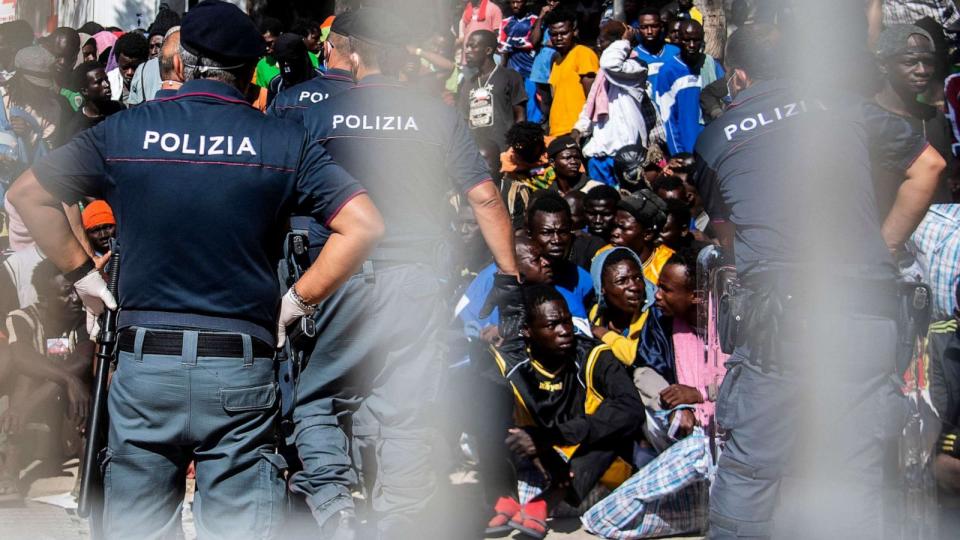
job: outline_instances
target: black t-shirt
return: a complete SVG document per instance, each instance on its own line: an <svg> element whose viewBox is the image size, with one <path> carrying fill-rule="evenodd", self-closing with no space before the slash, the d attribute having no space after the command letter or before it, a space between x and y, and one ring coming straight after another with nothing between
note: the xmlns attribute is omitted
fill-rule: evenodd
<svg viewBox="0 0 960 540"><path fill-rule="evenodd" d="M103 121L109 116L124 109L123 103L115 101L109 101L102 106L102 115L96 118L92 118L83 113L82 107L69 116L61 128L64 134L64 144L81 132L93 127L97 125Z"/></svg>
<svg viewBox="0 0 960 540"><path fill-rule="evenodd" d="M585 232L577 232L574 237L568 258L568 260L589 271L591 263L597 251L607 245L607 242L601 238Z"/></svg>
<svg viewBox="0 0 960 540"><path fill-rule="evenodd" d="M927 142L947 160L952 159L950 126L943 113L934 107L925 105L920 106L923 111L921 117L903 116L888 112L878 105L872 104L868 106L878 108L891 115L906 122L911 128L909 133L904 132L901 137L910 137L917 133L926 138ZM887 149L878 149L873 156L874 161L879 161L882 165L874 167L874 177L878 209L882 219L887 215L892 207L899 189L904 180L904 176L901 170L895 169L891 170L882 166L883 155L878 153ZM952 202L948 183L946 179L947 169L942 174L932 202L936 204L946 204Z"/></svg>
<svg viewBox="0 0 960 540"><path fill-rule="evenodd" d="M693 179L712 220L726 220L736 225L735 257L738 270L744 275L758 271L788 269L813 271L834 277L891 279L896 275L893 262L880 233L881 218L877 210L872 178L871 155L880 158L872 166L904 172L927 145L905 122L854 96L833 92L800 92L784 81L761 81L739 94L724 114L705 128L696 145L697 170Z"/></svg>
<svg viewBox="0 0 960 540"><path fill-rule="evenodd" d="M296 212L327 224L350 199L363 192L362 187L294 122L268 117L248 105L239 90L216 81L196 80L185 83L176 98L149 102L116 114L66 144L33 167L39 182L63 201L75 201L86 195L107 200L115 213L122 262L119 282L120 326L171 326L246 333L270 343L273 337L280 296L276 273L288 216Z"/></svg>
<svg viewBox="0 0 960 540"><path fill-rule="evenodd" d="M528 98L522 76L512 69L499 65L488 75L484 77L477 75L461 82L458 92L457 101L458 110L463 114L477 142L488 140L496 144L501 151L506 150L505 134L514 123L514 107L524 105Z"/></svg>

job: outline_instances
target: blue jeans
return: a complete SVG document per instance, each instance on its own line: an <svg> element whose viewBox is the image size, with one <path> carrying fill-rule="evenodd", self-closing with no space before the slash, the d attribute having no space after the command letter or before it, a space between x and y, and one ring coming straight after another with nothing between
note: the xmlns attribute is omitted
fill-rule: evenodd
<svg viewBox="0 0 960 540"><path fill-rule="evenodd" d="M199 539L256 538L274 538L285 507L285 461L276 451L277 389L272 358L254 358L249 336L243 335L245 358L197 357L197 332L183 331L183 349L180 355L142 354L144 328L136 328L135 352L119 352L118 366L111 382L108 401L110 423L107 449L102 463L105 489L104 527L108 538L156 539L174 537L179 529L187 466L192 459L196 465L196 493L192 507Z"/></svg>

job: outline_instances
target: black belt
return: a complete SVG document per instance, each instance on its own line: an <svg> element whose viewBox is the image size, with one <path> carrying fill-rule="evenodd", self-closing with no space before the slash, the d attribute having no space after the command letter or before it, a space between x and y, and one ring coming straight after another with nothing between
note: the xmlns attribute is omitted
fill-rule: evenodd
<svg viewBox="0 0 960 540"><path fill-rule="evenodd" d="M197 357L213 357L244 358L243 340L240 334L198 332ZM146 330L142 346L142 354L179 356L182 352L183 333L178 331L162 331ZM120 332L118 346L120 351L132 353L135 346L136 330L126 329ZM267 357L272 358L275 352L273 347L256 338L251 337L252 355L259 358Z"/></svg>

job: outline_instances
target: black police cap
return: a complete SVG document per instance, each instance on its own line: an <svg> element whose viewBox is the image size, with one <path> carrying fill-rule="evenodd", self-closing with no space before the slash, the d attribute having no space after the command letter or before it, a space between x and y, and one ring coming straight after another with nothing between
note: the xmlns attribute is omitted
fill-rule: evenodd
<svg viewBox="0 0 960 540"><path fill-rule="evenodd" d="M353 38L372 43L388 45L403 45L408 41L402 30L404 25L398 21L398 15L382 8L363 7L338 14L331 27L331 32L344 36Z"/></svg>
<svg viewBox="0 0 960 540"><path fill-rule="evenodd" d="M180 34L181 42L187 50L199 55L219 61L246 62L258 59L266 53L266 43L253 21L235 5L219 0L204 0L188 11L181 24Z"/></svg>

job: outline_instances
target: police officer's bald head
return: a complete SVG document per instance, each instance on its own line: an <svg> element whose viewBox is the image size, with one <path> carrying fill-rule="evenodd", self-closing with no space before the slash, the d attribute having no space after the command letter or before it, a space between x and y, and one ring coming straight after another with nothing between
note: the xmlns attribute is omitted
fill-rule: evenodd
<svg viewBox="0 0 960 540"><path fill-rule="evenodd" d="M385 9L365 7L338 14L331 28L331 36L334 36L334 46L348 44L349 52L353 66L360 76L359 71L378 71L380 67L380 56L385 47L403 46L404 40L396 14Z"/></svg>

